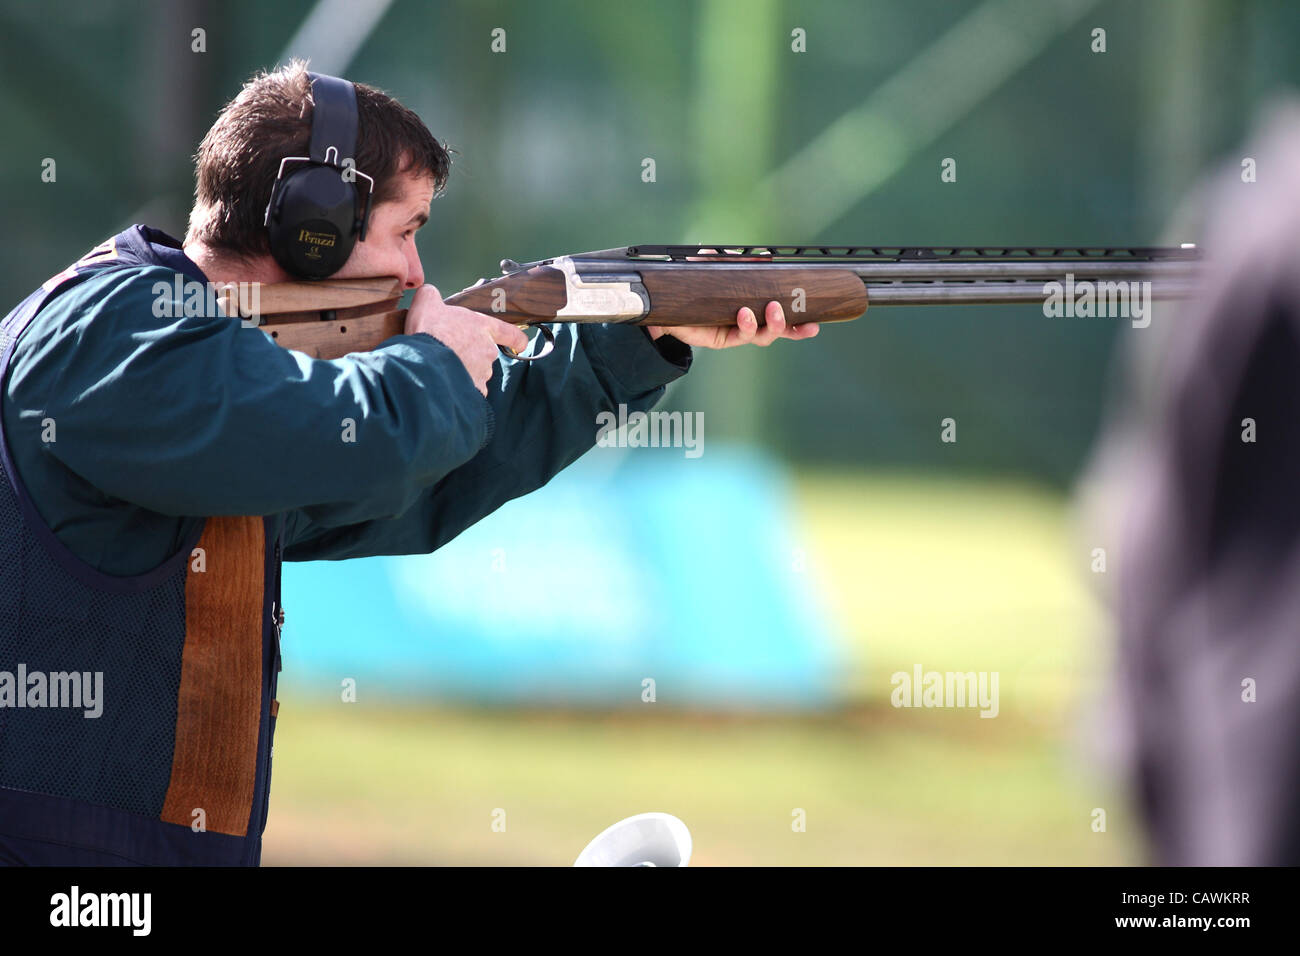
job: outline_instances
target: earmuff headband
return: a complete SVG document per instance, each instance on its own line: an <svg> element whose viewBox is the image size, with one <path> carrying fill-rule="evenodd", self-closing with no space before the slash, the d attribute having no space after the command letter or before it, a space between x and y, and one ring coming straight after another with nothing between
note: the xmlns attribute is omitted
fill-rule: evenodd
<svg viewBox="0 0 1300 956"><path fill-rule="evenodd" d="M356 169L354 156L358 132L358 115L355 86L347 80L309 72L313 102L312 123L307 156L285 157L281 160L264 219L268 230L272 255L287 271L304 278L322 278L342 268L356 241L365 239L374 190L373 178ZM358 180L366 181L364 203L359 196Z"/></svg>

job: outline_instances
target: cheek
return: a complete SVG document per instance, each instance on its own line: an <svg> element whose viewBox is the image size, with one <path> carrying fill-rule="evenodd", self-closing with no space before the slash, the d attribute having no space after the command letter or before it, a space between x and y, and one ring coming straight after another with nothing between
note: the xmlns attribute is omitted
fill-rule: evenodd
<svg viewBox="0 0 1300 956"><path fill-rule="evenodd" d="M359 241L355 243L350 261L354 262L358 264L373 261L375 257L375 244L371 241L363 242Z"/></svg>
<svg viewBox="0 0 1300 956"><path fill-rule="evenodd" d="M374 269L382 269L387 263L390 269L392 264L401 262L400 246L396 246L391 242L384 243L378 242L377 237L369 239L365 242L359 242L355 247L355 254L359 262L364 263Z"/></svg>

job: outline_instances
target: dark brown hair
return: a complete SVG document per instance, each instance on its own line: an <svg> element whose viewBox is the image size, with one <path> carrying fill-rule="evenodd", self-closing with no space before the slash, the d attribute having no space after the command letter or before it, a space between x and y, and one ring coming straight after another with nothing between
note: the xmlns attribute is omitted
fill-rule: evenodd
<svg viewBox="0 0 1300 956"><path fill-rule="evenodd" d="M259 73L246 83L240 93L224 107L195 154L196 189L186 239L245 258L270 254L263 215L283 156L307 156L313 107L307 63L298 59L275 71ZM417 115L380 90L357 82L358 138L355 160L357 170L375 178L374 205L397 198L398 173L422 174L433 178L436 196L445 186L452 165L448 148L438 143Z"/></svg>

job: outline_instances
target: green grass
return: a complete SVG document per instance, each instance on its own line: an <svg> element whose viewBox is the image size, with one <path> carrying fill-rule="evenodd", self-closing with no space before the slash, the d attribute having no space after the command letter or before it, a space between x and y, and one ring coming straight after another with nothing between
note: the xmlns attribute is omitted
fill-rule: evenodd
<svg viewBox="0 0 1300 956"><path fill-rule="evenodd" d="M843 682L848 699L887 700L891 689L888 675L920 663L926 669L999 671L1004 706L1035 719L1054 720L1103 674L1107 661L1104 617L1088 589L1091 543L1075 536L1066 500L1033 487L1013 483L957 481L911 476L864 478L806 475L799 483L798 510L808 537L809 572L838 623L856 663Z"/></svg>
<svg viewBox="0 0 1300 956"><path fill-rule="evenodd" d="M696 865L957 864L1107 864L1140 862L1142 846L1120 791L1081 751L1075 738L1098 715L1088 701L1105 678L1103 618L1085 588L1088 546L1071 542L1064 501L1027 487L918 479L804 475L796 486L812 585L819 589L856 663L844 676L845 707L824 717L690 715L653 706L620 713L452 708L408 709L284 700L280 714L264 863L569 864L592 836L620 818L654 809L675 813L692 829ZM889 674L917 663L928 669L1000 671L1001 715L983 720L972 710L895 709L889 705ZM1091 832L1091 812L1097 806L1108 813L1107 833ZM790 828L795 807L806 811L806 833ZM495 808L506 810L504 833L491 829Z"/></svg>

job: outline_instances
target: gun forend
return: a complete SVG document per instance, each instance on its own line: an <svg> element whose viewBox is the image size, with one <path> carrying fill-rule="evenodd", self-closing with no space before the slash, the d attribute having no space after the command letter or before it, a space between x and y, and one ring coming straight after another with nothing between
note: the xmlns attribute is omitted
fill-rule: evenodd
<svg viewBox="0 0 1300 956"><path fill-rule="evenodd" d="M621 268L579 268L591 265L566 256L522 267L496 279L486 280L446 299L447 303L470 308L515 324L533 324L549 322L626 323L678 326L732 326L740 307L749 306L762 323L766 302L780 300L791 323L844 321L860 317L867 309L866 287L859 277L847 269L773 267L719 268L686 264L676 267L656 263L654 269L638 269L630 263Z"/></svg>

